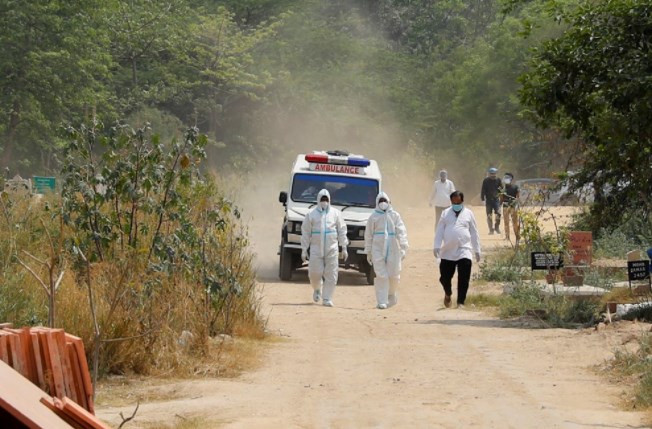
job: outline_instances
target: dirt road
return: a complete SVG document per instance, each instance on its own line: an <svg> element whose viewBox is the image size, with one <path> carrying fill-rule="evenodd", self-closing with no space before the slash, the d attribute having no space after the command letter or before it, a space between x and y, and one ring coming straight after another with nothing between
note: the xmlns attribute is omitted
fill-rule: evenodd
<svg viewBox="0 0 652 429"><path fill-rule="evenodd" d="M292 283L280 283L271 279L264 280L265 307L269 313L269 329L281 335L282 341L273 344L265 353L261 367L234 380L205 380L174 383L177 399L141 405L136 426L145 422L177 423L180 416L203 416L208 427L251 428L405 427L480 428L608 428L643 427L643 414L618 409L620 389L609 384L589 368L610 356L617 345L613 336L591 331L526 329L473 310L442 309L442 290L436 283L437 271L431 252L433 214L428 209L409 209L404 211L411 247L404 272L399 305L386 311L375 310L373 288L364 285L360 276L352 273L343 273L334 297L335 309L311 304L311 292L304 273ZM484 246L488 248L499 243L497 238L487 236L481 209L476 209ZM119 424L118 411L129 413L129 409L105 408L98 411L100 418Z"/></svg>

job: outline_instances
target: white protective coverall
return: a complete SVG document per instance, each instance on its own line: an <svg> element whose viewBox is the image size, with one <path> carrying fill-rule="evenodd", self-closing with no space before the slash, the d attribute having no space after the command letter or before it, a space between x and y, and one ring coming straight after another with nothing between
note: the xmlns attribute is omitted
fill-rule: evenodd
<svg viewBox="0 0 652 429"><path fill-rule="evenodd" d="M310 249L309 260L309 278L314 291L320 291L324 302L330 302L338 279L339 255L338 244L344 248L348 247L347 228L340 211L330 205L326 210L321 209L319 203L323 196L327 196L330 204L331 199L328 190L322 188L317 197L317 206L309 212L303 220L302 227L301 245L304 252Z"/></svg>
<svg viewBox="0 0 652 429"><path fill-rule="evenodd" d="M401 262L409 247L406 228L398 212L394 211L391 206L384 211L379 208L379 199L384 198L391 204L389 197L382 191L376 198L376 209L368 219L365 231L365 250L367 254L371 254L372 263L376 274L375 285L376 296L378 305L395 305L398 301L398 287L400 278Z"/></svg>

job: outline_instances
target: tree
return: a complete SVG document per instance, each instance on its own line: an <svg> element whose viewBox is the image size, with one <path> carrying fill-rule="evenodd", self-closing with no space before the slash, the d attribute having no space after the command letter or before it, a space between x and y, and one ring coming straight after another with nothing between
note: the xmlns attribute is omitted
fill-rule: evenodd
<svg viewBox="0 0 652 429"><path fill-rule="evenodd" d="M16 167L16 160L21 161L18 165L28 169L34 164L50 165L50 158L57 148L56 129L63 120L79 120L95 108L107 108L105 102L108 96L102 81L107 75L111 60L106 54L103 46L107 40L97 22L101 2L94 0L75 0L71 1L28 2L0 1L0 165ZM41 154L40 161L35 155Z"/></svg>
<svg viewBox="0 0 652 429"><path fill-rule="evenodd" d="M544 43L535 53L530 63L530 71L522 76L521 102L529 109L528 115L539 127L557 127L568 137L578 136L580 143L578 157L580 168L578 172L567 177L573 190L592 185L596 187L596 203L593 208L594 227L615 225L632 213L649 216L652 209L652 90L652 6L647 0L610 0L597 2L584 2L575 10L567 13L562 17L570 27L562 36Z"/></svg>
<svg viewBox="0 0 652 429"><path fill-rule="evenodd" d="M105 5L105 18L104 23L111 37L110 51L115 61L119 66L113 76L113 85L123 112L130 112L139 108L144 104L164 102L175 95L179 85L173 66L184 53L193 35L188 34L188 26L196 19L196 15L189 7L186 0L168 0L164 1L144 0L115 0Z"/></svg>

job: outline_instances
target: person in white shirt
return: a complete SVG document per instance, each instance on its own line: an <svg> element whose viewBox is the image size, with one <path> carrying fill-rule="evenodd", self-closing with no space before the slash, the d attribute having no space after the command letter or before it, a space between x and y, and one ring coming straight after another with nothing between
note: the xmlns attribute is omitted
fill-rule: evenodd
<svg viewBox="0 0 652 429"><path fill-rule="evenodd" d="M481 256L480 240L477 225L473 212L463 206L464 194L458 190L450 195L451 207L445 210L436 228L433 253L436 259L441 258L440 267L440 281L445 293L444 304L447 308L451 306L452 287L451 282L456 269L458 276L457 307L463 309L469 285L471 274L473 253L477 262L480 262Z"/></svg>
<svg viewBox="0 0 652 429"><path fill-rule="evenodd" d="M439 174L440 180L436 180L433 185L432 191L429 203L430 207L435 207L436 216L435 225L439 220L444 210L450 206L450 196L455 190L454 183L448 179L447 170L441 170Z"/></svg>

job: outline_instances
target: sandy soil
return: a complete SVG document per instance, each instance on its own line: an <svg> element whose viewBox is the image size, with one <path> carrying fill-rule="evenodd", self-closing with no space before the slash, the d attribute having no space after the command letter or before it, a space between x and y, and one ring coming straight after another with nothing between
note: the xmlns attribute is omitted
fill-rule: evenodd
<svg viewBox="0 0 652 429"><path fill-rule="evenodd" d="M207 427L249 428L405 427L478 428L610 428L645 427L643 413L623 411L619 406L624 386L611 385L591 368L612 355L613 349L621 345L622 335L612 331L527 329L516 323L499 320L480 311L442 308L443 291L436 282L437 268L431 253L434 215L429 209L406 209L403 214L408 227L411 249L405 265L399 305L389 310L375 310L373 287L365 286L359 273L343 273L334 297L335 309L312 304L306 273L301 273L293 283L279 283L271 278L263 279L265 307L269 314L269 329L283 338L265 350L261 367L234 380L220 379L172 382L160 389L174 389L174 399L142 404L133 427L153 422L172 424L190 416L203 416ZM496 236L488 237L482 209L475 208L485 248L503 244ZM133 407L99 409L98 416L113 424L120 423L119 411L129 414ZM471 285L471 292L478 292L482 287ZM650 329L641 325L630 329Z"/></svg>

